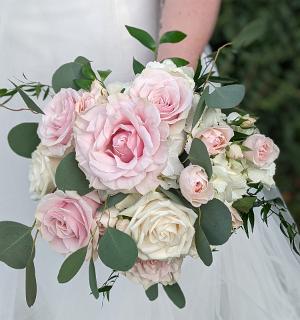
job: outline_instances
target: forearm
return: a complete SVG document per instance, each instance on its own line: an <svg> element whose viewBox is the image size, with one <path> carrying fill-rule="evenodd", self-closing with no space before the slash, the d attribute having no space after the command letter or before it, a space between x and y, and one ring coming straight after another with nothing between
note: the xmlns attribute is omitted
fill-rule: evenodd
<svg viewBox="0 0 300 320"><path fill-rule="evenodd" d="M176 44L163 44L159 47L158 56L159 60L172 57L178 57L183 58L190 62L190 65L195 68L199 57L203 51L211 36L215 25L221 0L165 0L162 10L160 35L168 31L178 30L187 34L187 36L183 41Z"/></svg>

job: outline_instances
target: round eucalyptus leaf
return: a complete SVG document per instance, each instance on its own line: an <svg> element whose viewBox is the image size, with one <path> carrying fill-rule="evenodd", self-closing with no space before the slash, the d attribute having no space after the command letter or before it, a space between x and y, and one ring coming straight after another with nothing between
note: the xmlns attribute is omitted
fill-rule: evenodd
<svg viewBox="0 0 300 320"><path fill-rule="evenodd" d="M56 171L55 178L56 184L58 189L64 191L77 191L79 195L84 195L90 192L91 190L89 186L89 182L86 178L85 174L82 172L78 166L78 162L75 158L75 152L72 152L66 156L60 163Z"/></svg>
<svg viewBox="0 0 300 320"><path fill-rule="evenodd" d="M26 291L26 301L28 306L31 307L35 302L37 294L37 284L36 280L35 267L34 263L33 258L31 258L28 263L26 267L26 281L25 285Z"/></svg>
<svg viewBox="0 0 300 320"><path fill-rule="evenodd" d="M167 285L163 286L164 289L166 293L173 303L180 309L185 307L186 301L183 293L178 283L176 283L172 285Z"/></svg>
<svg viewBox="0 0 300 320"><path fill-rule="evenodd" d="M127 271L132 268L132 267L136 261L138 254L138 250L135 242L130 236L125 233L113 228L108 227L104 235L100 240L98 250L99 256L103 263L107 266L114 270L123 271Z"/></svg>
<svg viewBox="0 0 300 320"><path fill-rule="evenodd" d="M11 149L17 154L23 157L27 158L31 158L32 153L36 150L37 147L40 143L40 139L37 134L38 123L21 123L11 129L8 135L8 142Z"/></svg>
<svg viewBox="0 0 300 320"><path fill-rule="evenodd" d="M0 224L0 261L5 263L12 268L17 269L22 269L26 268L27 263L31 256L33 248L33 240L31 234L31 228L25 225L16 222L6 221L2 221Z"/></svg>
<svg viewBox="0 0 300 320"><path fill-rule="evenodd" d="M231 214L228 208L224 203L217 199L213 199L206 204L201 206L201 218L200 223L206 237L210 245L221 245L225 243L229 238L231 234L232 226Z"/></svg>
<svg viewBox="0 0 300 320"><path fill-rule="evenodd" d="M208 241L199 222L199 218L198 217L194 225L195 229L195 243L197 252L200 258L206 266L210 266L212 264L213 260L212 252Z"/></svg>
<svg viewBox="0 0 300 320"><path fill-rule="evenodd" d="M156 300L158 296L158 285L157 283L153 285L148 288L145 292L149 300L152 301Z"/></svg>
<svg viewBox="0 0 300 320"><path fill-rule="evenodd" d="M205 94L205 101L207 106L213 108L222 108L226 109L229 108L233 108L239 105L243 99L245 95L245 89L244 85L237 84L234 84L230 85L224 86L216 88L215 89L210 95L207 91Z"/></svg>
<svg viewBox="0 0 300 320"><path fill-rule="evenodd" d="M52 80L52 86L55 92L59 92L62 88L72 88L76 90L79 88L75 84L74 80L79 79L81 79L81 74L82 64L75 62L71 62L61 66L61 67L57 69L53 75Z"/></svg>

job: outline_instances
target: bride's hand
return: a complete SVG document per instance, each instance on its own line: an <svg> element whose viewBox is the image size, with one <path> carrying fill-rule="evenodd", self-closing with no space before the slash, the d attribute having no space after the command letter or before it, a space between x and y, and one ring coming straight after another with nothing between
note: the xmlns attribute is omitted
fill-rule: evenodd
<svg viewBox="0 0 300 320"><path fill-rule="evenodd" d="M220 0L188 0L184 1L180 0L165 0L163 5L162 12L160 34L169 31L178 30L187 34L187 37L183 41L176 44L162 44L159 49L158 54L158 61L162 60L166 58L175 57L179 57L189 61L191 66L195 68L197 64L200 55L209 41L215 25L220 5Z"/></svg>

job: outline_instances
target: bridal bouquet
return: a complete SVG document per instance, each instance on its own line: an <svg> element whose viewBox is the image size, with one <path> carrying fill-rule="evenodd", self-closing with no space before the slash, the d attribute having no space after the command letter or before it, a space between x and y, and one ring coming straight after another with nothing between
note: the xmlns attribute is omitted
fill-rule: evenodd
<svg viewBox="0 0 300 320"><path fill-rule="evenodd" d="M158 285L162 285L166 293L179 308L185 307L185 298L178 284L182 263L186 257L200 258L205 265L211 265L214 251L228 240L238 227L247 230L254 225L254 208L258 207L264 221L272 212L280 216L283 231L292 237L293 227L285 221L282 214L283 206L278 199L267 201L260 192L263 187L269 188L274 185L275 163L280 151L272 140L259 132L255 124L256 118L237 108L245 94L244 86L232 79L219 77L214 68L220 50L203 59L195 72L187 66L188 62L180 58L149 62L145 67L134 58L133 65L135 76L130 83L106 83L110 70L94 71L88 58L80 57L62 66L53 74L51 86L25 81L13 85L13 89L0 89L0 96L6 100L0 105L9 109L6 104L16 94L20 94L29 110L41 116L39 123L22 123L13 128L8 135L9 146L19 155L31 159L29 178L31 198L39 200L31 227L15 222L0 222L0 260L15 269L26 269L26 297L29 307L34 303L37 290L34 261L36 241L40 235L58 253L67 256L57 276L60 283L68 282L76 275L85 261L89 264L90 291L96 299L101 294L107 297L120 274L142 285L149 299L154 300L158 295ZM157 52L157 45L149 34L137 28L127 27L130 34L153 51ZM96 274L96 264L99 260L113 271L104 285L99 285ZM179 42L186 37L181 31L171 31L160 37L160 44ZM47 98L47 104L42 110L30 96Z"/></svg>

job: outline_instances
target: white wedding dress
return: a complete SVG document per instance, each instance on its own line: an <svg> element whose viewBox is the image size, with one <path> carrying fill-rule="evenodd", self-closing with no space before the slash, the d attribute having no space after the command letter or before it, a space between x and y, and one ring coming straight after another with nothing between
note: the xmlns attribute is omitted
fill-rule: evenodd
<svg viewBox="0 0 300 320"><path fill-rule="evenodd" d="M254 233L249 241L243 230L239 230L230 240L215 253L213 265L207 269L200 260L187 259L184 262L180 284L186 296L187 304L183 311L174 307L161 289L156 302L149 302L141 287L122 277L117 282L112 290L110 302L105 301L103 306L90 295L87 265L72 282L62 285L57 283L56 276L64 258L53 252L45 242L39 239L36 257L36 262L38 285L38 297L35 305L30 309L25 305L24 272L10 269L5 264L0 263L0 320L80 320L84 319L129 320L141 319L169 320L190 319L213 320L300 320L300 265L281 232L276 221L271 218L268 229L261 221L258 213ZM52 72L63 63L73 60L78 55L83 55L94 61L94 65L100 69L113 69L111 80L129 80L132 76L132 56L143 62L152 59L151 52L145 49L127 34L124 24L143 28L155 35L158 31L159 13L159 2L155 0L7 0L1 0L0 23L0 87L9 86L7 78L21 77L23 71L29 79L49 83ZM18 123L28 121L37 121L38 117L25 112L11 112L0 109L0 148L0 220L15 220L28 224L32 223L36 204L29 199L27 178L29 162L10 152L6 139L9 128ZM105 281L110 271L99 262L96 266L99 283Z"/></svg>

